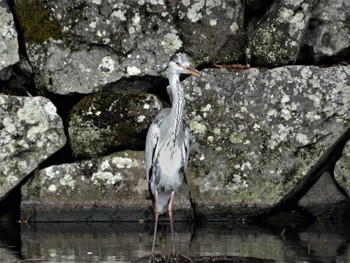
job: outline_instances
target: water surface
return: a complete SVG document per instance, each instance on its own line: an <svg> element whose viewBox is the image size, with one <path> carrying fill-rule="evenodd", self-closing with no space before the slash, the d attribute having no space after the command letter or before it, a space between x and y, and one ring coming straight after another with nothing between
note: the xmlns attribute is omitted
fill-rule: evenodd
<svg viewBox="0 0 350 263"><path fill-rule="evenodd" d="M340 224L318 222L303 229L276 227L256 226L240 224L239 226L227 222L223 223L208 223L201 225L196 225L189 223L176 222L175 227L176 232L175 240L178 253L194 256L210 256L219 255L246 256L273 259L278 262L350 262L350 231L347 226ZM0 262L14 262L19 259L34 258L47 258L49 262L102 262L106 263L117 262L128 262L150 254L153 230L153 223L139 223L135 222L127 223L47 223L25 224L0 224ZM165 222L160 225L157 241L157 251L168 254L171 250L171 242L168 224Z"/></svg>

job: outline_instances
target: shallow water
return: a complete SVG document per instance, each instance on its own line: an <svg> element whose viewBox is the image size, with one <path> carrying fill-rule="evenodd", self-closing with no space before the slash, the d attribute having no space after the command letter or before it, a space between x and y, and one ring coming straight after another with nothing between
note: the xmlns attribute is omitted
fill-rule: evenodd
<svg viewBox="0 0 350 263"><path fill-rule="evenodd" d="M331 223L318 222L303 229L296 229L291 227L285 228L283 236L281 233L284 227L268 227L241 225L237 226L230 223L210 223L195 226L189 223L182 223L176 222L175 227L176 232L175 240L178 253L194 256L221 255L246 256L273 259L278 262L350 262L350 231L348 227ZM143 256L150 254L153 229L153 223L131 223L48 223L26 224L0 224L0 262L13 262L19 259L34 258L46 258L51 262L129 262ZM157 241L157 251L164 253L169 253L171 248L171 242L168 224L164 222L160 226Z"/></svg>

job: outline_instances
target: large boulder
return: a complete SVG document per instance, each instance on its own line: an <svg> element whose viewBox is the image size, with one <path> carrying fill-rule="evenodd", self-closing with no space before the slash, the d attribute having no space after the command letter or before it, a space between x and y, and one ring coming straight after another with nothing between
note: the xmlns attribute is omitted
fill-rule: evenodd
<svg viewBox="0 0 350 263"><path fill-rule="evenodd" d="M126 151L99 158L74 163L51 166L40 171L25 184L22 188L21 214L23 218L28 218L35 221L130 221L153 220L154 216L153 209L150 209L151 203L148 192L148 186L143 162L145 153L134 151ZM192 213L188 192L185 184L175 200L176 213L174 213L176 220L185 221L191 219Z"/></svg>
<svg viewBox="0 0 350 263"><path fill-rule="evenodd" d="M35 28L38 16L44 17L43 31L48 34L37 36L35 29L27 38L26 44L28 56L36 75L35 81L40 90L46 90L58 94L81 93L85 94L100 91L106 84L114 82L124 77L144 75L162 75L167 67L169 56L180 49L192 54L197 64L221 61L237 61L243 57L244 35L243 4L238 0L234 0L222 2L213 1L206 4L202 1L172 1L167 4L163 1L71 1L67 0L59 1L48 1L38 0L35 8L27 8L17 5L17 13L21 10L27 10L33 15L27 16L25 11L20 20L22 27L28 24ZM52 10L52 14L47 14L48 10Z"/></svg>
<svg viewBox="0 0 350 263"><path fill-rule="evenodd" d="M18 52L19 46L17 38L17 33L14 22L12 12L11 14L10 9L7 5L7 1L0 1L0 25L1 23L0 32L0 58L1 56L0 65L0 80L7 80L11 75L12 69L11 71L11 66L19 62L19 54Z"/></svg>
<svg viewBox="0 0 350 263"><path fill-rule="evenodd" d="M90 47L81 45L79 48L70 48L67 44L60 40L48 40L40 45L36 44L27 44L28 57L31 63L35 75L34 79L38 89L43 93L47 90L53 93L69 95L75 93L81 93L86 94L100 91L105 84L114 82L122 77L125 69L118 64L118 57L115 53L97 46ZM138 68L133 68L132 74L138 74Z"/></svg>
<svg viewBox="0 0 350 263"><path fill-rule="evenodd" d="M178 16L177 22L180 38L183 43L183 48L191 57L197 63L229 62L242 60L246 43L244 29L244 7L241 1L232 0L228 1L169 1L175 11L170 11L174 17Z"/></svg>
<svg viewBox="0 0 350 263"><path fill-rule="evenodd" d="M69 141L74 159L81 159L102 156L117 150L124 149L143 149L147 131L153 119L162 107L162 104L155 95L144 93L137 93L119 94L107 92L104 92L84 97L73 109L70 113L68 124Z"/></svg>
<svg viewBox="0 0 350 263"><path fill-rule="evenodd" d="M254 68L238 72L227 69L206 69L202 78L190 78L183 81L187 91L187 115L194 141L191 148L189 167L187 173L191 194L198 214L207 215L218 213L226 217L234 217L242 213L273 207L296 187L316 163L331 147L350 125L349 101L350 95L350 67L346 66L323 68L311 66L288 66L267 70L261 70Z"/></svg>
<svg viewBox="0 0 350 263"><path fill-rule="evenodd" d="M350 5L348 1L344 0L339 0L335 1L331 0L319 1L312 0L298 1L264 1L246 0L246 12L248 41L246 52L248 63L255 65L266 66L278 66L297 63L323 63L327 64L336 62L349 61L350 47L350 38L348 22L350 15Z"/></svg>
<svg viewBox="0 0 350 263"><path fill-rule="evenodd" d="M307 29L303 43L307 47L305 51L307 51L309 56L317 63L321 62L326 63L330 58L334 61L340 61L344 60L349 61L350 47L350 30L349 26L350 12L350 2L346 0L326 0L322 1L319 1L311 11L311 17L308 30Z"/></svg>
<svg viewBox="0 0 350 263"><path fill-rule="evenodd" d="M247 62L253 65L266 66L281 66L295 63L297 61L304 36L308 28L309 21L311 16L311 11L316 1L314 0L296 1L283 0L279 1L274 1L264 16L259 21L252 32L249 33L248 38L248 42L246 52L247 58Z"/></svg>
<svg viewBox="0 0 350 263"><path fill-rule="evenodd" d="M47 98L41 97L18 97L14 96L0 95L0 160L1 164L0 179L0 200L27 175L33 171L42 162L65 145L66 139L61 118L57 115L55 106Z"/></svg>

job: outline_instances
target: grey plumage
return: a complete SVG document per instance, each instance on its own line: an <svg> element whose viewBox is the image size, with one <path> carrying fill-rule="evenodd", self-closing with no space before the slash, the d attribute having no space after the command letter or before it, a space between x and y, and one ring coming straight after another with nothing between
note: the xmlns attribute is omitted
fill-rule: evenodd
<svg viewBox="0 0 350 263"><path fill-rule="evenodd" d="M179 79L180 73L199 75L198 71L191 67L189 62L184 54L175 54L170 59L168 70L168 77L173 99L172 108L166 108L160 111L149 128L146 139L145 158L145 164L149 189L153 202L155 213L155 226L152 250L152 255L154 258L154 251L158 220L158 215L166 213L169 209L169 215L172 237L173 239L173 219L172 208L174 195L181 185L184 178L188 161L189 147L189 129L184 119L184 91ZM174 241L173 243L173 253L175 253Z"/></svg>

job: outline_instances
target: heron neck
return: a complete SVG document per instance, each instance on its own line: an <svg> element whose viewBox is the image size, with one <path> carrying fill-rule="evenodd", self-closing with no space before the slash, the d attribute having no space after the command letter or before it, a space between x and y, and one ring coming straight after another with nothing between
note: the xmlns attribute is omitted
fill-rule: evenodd
<svg viewBox="0 0 350 263"><path fill-rule="evenodd" d="M184 111L184 91L182 86L180 82L179 76L178 74L174 74L169 76L169 81L172 93L172 104L171 113L170 113L172 124L171 122L171 127L170 131L176 136L178 135L182 123Z"/></svg>

